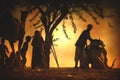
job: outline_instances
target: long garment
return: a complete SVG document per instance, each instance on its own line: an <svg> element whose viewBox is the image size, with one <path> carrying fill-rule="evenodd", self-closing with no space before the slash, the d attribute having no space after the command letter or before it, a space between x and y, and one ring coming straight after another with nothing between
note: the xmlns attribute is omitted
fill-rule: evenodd
<svg viewBox="0 0 120 80"><path fill-rule="evenodd" d="M43 60L42 62L43 58L42 48L43 42L43 38L39 35L37 36L36 36L33 38L32 45L33 46L32 57L31 65L32 69L39 68L43 68Z"/></svg>

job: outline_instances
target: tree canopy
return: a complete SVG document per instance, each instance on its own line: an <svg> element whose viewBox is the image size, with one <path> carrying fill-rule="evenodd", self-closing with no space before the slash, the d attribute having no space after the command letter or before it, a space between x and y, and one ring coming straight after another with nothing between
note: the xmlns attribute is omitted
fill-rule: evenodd
<svg viewBox="0 0 120 80"><path fill-rule="evenodd" d="M27 9L30 13L31 12L36 9L40 10L39 11L36 15L41 14L40 19L45 29L45 32L48 33L48 31L51 35L52 34L54 30L60 22L64 19L68 19L68 15L69 15L72 22L72 25L74 29L75 32L76 28L76 27L73 21L73 19L72 14L76 14L80 17L79 18L86 22L87 21L83 16L83 12L84 12L88 13L97 24L99 24L99 22L97 20L96 16L93 14L97 14L97 15L102 18L104 17L103 14L103 9L101 7L102 0L15 0L13 1L5 0L0 2L1 6L0 7L1 13L5 11L6 10L14 9L17 5L20 5L22 7L27 7ZM30 20L32 20L37 16L35 16ZM4 11L3 9L4 7Z"/></svg>
<svg viewBox="0 0 120 80"><path fill-rule="evenodd" d="M67 19L67 15L71 15L70 16L71 21L73 19L72 14L74 14L74 13L78 15L80 19L84 20L82 21L87 21L82 15L84 14L82 13L83 11L89 14L98 25L98 22L96 16L93 15L96 14L100 17L103 18L103 10L100 6L101 2L101 0L68 0L70 1L66 0L58 0L60 1L54 0L27 0L27 6L29 6L30 11L36 9L38 9L41 14L41 17L40 18L42 23L45 28L45 30L51 34L59 23L64 19ZM73 24L74 29L75 29L75 25ZM37 16L33 17L33 20L35 17Z"/></svg>

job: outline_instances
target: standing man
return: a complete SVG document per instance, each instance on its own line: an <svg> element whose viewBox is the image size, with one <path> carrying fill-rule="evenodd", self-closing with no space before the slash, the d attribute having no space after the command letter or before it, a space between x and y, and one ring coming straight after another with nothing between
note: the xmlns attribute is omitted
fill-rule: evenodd
<svg viewBox="0 0 120 80"><path fill-rule="evenodd" d="M23 45L21 50L22 62L24 68L27 60L26 55L28 48L30 40L31 42L31 37L30 36L26 36L26 40Z"/></svg>
<svg viewBox="0 0 120 80"><path fill-rule="evenodd" d="M88 24L87 27L87 29L82 32L80 36L75 45L76 46L75 57L75 68L78 68L78 60L80 62L79 66L82 70L83 69L87 67L86 64L87 64L86 61L87 63L86 58L85 50L85 46L87 42L87 40L93 41L92 40L92 39L90 35L90 32L93 27L91 24Z"/></svg>

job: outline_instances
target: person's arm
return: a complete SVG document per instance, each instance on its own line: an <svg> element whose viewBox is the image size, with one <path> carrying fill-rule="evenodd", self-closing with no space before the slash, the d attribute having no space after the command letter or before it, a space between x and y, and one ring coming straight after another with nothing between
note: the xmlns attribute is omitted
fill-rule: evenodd
<svg viewBox="0 0 120 80"><path fill-rule="evenodd" d="M91 42L93 40L89 34L89 38L88 38Z"/></svg>
<svg viewBox="0 0 120 80"><path fill-rule="evenodd" d="M91 42L93 40L91 36L90 37L90 33L88 33L88 38Z"/></svg>

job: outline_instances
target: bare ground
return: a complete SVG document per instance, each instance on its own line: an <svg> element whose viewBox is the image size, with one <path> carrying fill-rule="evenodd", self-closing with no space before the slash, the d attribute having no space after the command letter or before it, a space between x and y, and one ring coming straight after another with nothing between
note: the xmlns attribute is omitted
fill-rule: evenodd
<svg viewBox="0 0 120 80"><path fill-rule="evenodd" d="M100 70L96 69L81 69L65 68L49 68L51 69L39 70L29 70L31 69L23 70L16 70L12 71L6 70L1 70L0 73L0 80L120 80L120 69L109 69L105 70L99 69Z"/></svg>

